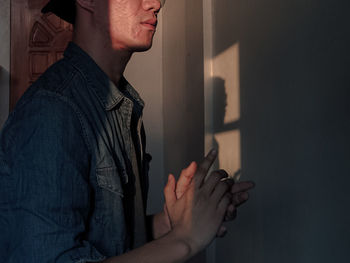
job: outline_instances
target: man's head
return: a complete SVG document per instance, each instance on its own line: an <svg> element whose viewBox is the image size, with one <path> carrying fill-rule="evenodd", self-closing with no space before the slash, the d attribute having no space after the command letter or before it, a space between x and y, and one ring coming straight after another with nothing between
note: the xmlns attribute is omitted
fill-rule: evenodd
<svg viewBox="0 0 350 263"><path fill-rule="evenodd" d="M151 47L154 33L156 28L157 20L157 15L164 0L52 0L43 8L43 12L52 12L68 22L76 24L76 29L87 26L91 29L90 34L84 30L84 34L89 34L87 37L93 38L97 32L104 42L108 41L112 48L116 50L144 51Z"/></svg>
<svg viewBox="0 0 350 263"><path fill-rule="evenodd" d="M43 8L41 11L45 13L51 12L57 15L57 16L70 23L73 24L75 23L76 11L75 0L50 0Z"/></svg>

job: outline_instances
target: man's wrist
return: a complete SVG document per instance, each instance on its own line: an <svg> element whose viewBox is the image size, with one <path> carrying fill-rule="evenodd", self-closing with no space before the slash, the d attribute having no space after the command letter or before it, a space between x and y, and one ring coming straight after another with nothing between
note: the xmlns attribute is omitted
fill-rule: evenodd
<svg viewBox="0 0 350 263"><path fill-rule="evenodd" d="M191 241L185 238L181 235L179 235L178 231L174 230L171 230L165 237L169 238L171 241L172 239L171 243L174 244L174 248L178 255L181 255L181 257L188 259L194 256L196 252L193 246L193 244L191 244Z"/></svg>
<svg viewBox="0 0 350 263"><path fill-rule="evenodd" d="M177 235L178 234L170 230L170 232L158 239L148 243L143 246L139 247L124 254L106 259L103 263L114 263L139 262L142 258L142 262L157 263L183 263L188 261L194 254L190 247L188 243Z"/></svg>
<svg viewBox="0 0 350 263"><path fill-rule="evenodd" d="M150 217L151 222L150 223L151 226L153 239L157 239L161 237L170 232L171 228L170 222L168 217L166 213L163 210L162 212L155 214L151 216Z"/></svg>
<svg viewBox="0 0 350 263"><path fill-rule="evenodd" d="M200 244L192 237L190 233L182 228L180 228L174 227L176 228L172 229L168 235L174 240L178 242L182 246L185 251L188 258L190 258L194 256L198 253L203 249L206 247Z"/></svg>

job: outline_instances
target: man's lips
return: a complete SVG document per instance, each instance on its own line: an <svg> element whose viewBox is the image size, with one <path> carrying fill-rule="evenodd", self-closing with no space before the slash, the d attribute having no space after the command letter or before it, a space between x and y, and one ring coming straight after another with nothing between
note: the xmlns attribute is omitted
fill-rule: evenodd
<svg viewBox="0 0 350 263"><path fill-rule="evenodd" d="M149 28L154 29L156 28L157 24L157 19L151 19L147 20L143 22L141 22L141 24Z"/></svg>

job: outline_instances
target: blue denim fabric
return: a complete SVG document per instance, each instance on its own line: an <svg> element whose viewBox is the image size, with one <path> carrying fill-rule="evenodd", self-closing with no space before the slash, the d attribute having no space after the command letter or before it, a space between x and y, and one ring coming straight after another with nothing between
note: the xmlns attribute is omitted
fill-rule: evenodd
<svg viewBox="0 0 350 263"><path fill-rule="evenodd" d="M143 107L143 102L133 88L123 79L117 89L105 74L86 53L73 43L70 43L62 60L52 66L24 94L9 117L0 135L0 262L96 262L108 257L121 254L129 250L132 238L129 230L132 229L132 203L135 190L132 170L130 164L132 160L130 122L134 101ZM147 199L148 179L147 175L150 156L143 151L140 155L140 171L143 197L145 204ZM145 143L143 126L138 133ZM129 94L134 99L127 98L124 93Z"/></svg>

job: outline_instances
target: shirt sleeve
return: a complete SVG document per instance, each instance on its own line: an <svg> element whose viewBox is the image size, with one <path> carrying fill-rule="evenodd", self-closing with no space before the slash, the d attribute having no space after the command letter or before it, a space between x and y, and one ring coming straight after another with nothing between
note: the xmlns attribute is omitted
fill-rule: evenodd
<svg viewBox="0 0 350 263"><path fill-rule="evenodd" d="M6 222L8 230L6 245L8 262L59 262L97 262L106 258L87 240L88 233L89 217L91 210L92 191L89 185L90 154L81 117L71 104L55 96L41 96L34 99L15 113L3 133L1 141L12 141L6 152L6 163L9 171L7 178L8 191L16 191L9 194L7 201L0 202L0 211L2 211L0 223Z"/></svg>

